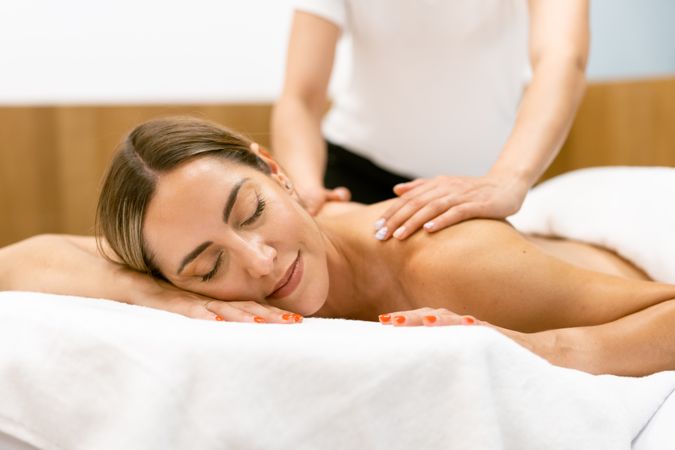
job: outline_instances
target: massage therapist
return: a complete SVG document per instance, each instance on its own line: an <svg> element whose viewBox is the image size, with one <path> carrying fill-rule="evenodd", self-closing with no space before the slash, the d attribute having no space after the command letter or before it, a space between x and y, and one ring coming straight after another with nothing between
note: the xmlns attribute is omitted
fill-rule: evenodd
<svg viewBox="0 0 675 450"><path fill-rule="evenodd" d="M552 162L564 142L584 91L589 37L587 0L415 0L298 0L294 12L283 91L274 108L272 123L272 150L295 184L296 190L311 213L316 214L327 201L351 199L368 204L398 195L398 199L375 223L375 237L382 240L392 238L404 239L421 227L430 233L471 217L504 218L518 211L528 190ZM348 83L332 95L330 109L324 118L336 47L341 36L351 48L351 69Z"/></svg>

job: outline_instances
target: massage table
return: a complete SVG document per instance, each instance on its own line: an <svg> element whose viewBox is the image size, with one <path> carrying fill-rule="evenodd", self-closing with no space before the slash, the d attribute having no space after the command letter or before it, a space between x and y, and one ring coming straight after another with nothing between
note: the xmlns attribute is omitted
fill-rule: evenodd
<svg viewBox="0 0 675 450"><path fill-rule="evenodd" d="M96 450L119 449L503 449L621 449L650 450L675 448L675 371L665 371L645 377L594 375L572 369L556 367L490 328L478 326L430 327L387 327L374 323L350 320L309 318L299 325L231 323L190 319L173 313L99 299L26 292L0 292L0 449ZM585 201L599 200L584 189L575 190L557 179L534 190L512 223L530 233L562 236L577 233L564 216L570 195L579 195L576 213L587 223L585 229L602 244L628 255L649 273L671 274L658 259L654 265L643 264L644 248L615 245L621 233L632 233L630 226L615 226L616 233L595 230L601 208L585 209ZM618 182L610 173L596 169L568 177L568 185L594 184L592 192L601 190L603 176L610 187ZM616 207L626 218L643 207L642 203L609 187L608 192L621 198L615 204L605 199L603 205ZM661 239L654 230L644 239ZM659 177L652 173L647 177L656 182Z"/></svg>

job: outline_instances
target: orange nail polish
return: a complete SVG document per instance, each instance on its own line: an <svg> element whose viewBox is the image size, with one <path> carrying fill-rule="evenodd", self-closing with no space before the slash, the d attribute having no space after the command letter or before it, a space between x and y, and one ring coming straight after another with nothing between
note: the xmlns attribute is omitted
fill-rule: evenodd
<svg viewBox="0 0 675 450"><path fill-rule="evenodd" d="M391 315L389 314L383 314L379 315L379 321L382 323L389 323L391 320Z"/></svg>
<svg viewBox="0 0 675 450"><path fill-rule="evenodd" d="M473 317L469 316L463 316L461 319L461 323L464 325L472 325L475 323L475 319Z"/></svg>
<svg viewBox="0 0 675 450"><path fill-rule="evenodd" d="M430 324L433 324L437 322L437 317L432 315L428 315L430 316L424 316L424 321Z"/></svg>
<svg viewBox="0 0 675 450"><path fill-rule="evenodd" d="M286 321L290 321L294 319L293 314L289 313L286 313L282 315L282 319Z"/></svg>
<svg viewBox="0 0 675 450"><path fill-rule="evenodd" d="M406 320L405 316L397 315L395 316L394 317L394 322L399 325L405 323L406 321Z"/></svg>
<svg viewBox="0 0 675 450"><path fill-rule="evenodd" d="M293 318L296 323L301 323L303 320L303 316L302 316L298 314L293 314Z"/></svg>
<svg viewBox="0 0 675 450"><path fill-rule="evenodd" d="M216 321L224 321L224 318L219 315L216 315L215 318Z"/></svg>
<svg viewBox="0 0 675 450"><path fill-rule="evenodd" d="M267 321L263 318L258 316L255 316L254 319L255 322L258 323L264 323Z"/></svg>

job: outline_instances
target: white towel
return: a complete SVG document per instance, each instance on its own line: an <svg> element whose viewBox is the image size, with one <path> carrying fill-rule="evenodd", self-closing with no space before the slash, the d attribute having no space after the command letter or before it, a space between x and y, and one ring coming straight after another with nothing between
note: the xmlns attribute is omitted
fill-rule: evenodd
<svg viewBox="0 0 675 450"><path fill-rule="evenodd" d="M653 279L664 282L675 283L675 168L665 167L600 167L574 171L549 180L534 188L528 195L520 211L508 220L520 231L539 235L563 237L601 246L613 250L642 269Z"/></svg>
<svg viewBox="0 0 675 450"><path fill-rule="evenodd" d="M640 378L601 376L555 367L493 330L477 326L396 328L349 320L309 319L299 325L244 324L198 321L165 312L100 300L32 293L0 292L0 432L44 449L90 450L125 449L308 449L627 449L662 401L675 389L675 371Z"/></svg>

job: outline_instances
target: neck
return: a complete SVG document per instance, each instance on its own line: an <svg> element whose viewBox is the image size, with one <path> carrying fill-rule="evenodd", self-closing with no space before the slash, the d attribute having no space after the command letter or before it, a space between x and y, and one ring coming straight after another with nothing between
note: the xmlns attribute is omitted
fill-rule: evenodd
<svg viewBox="0 0 675 450"><path fill-rule="evenodd" d="M391 289L395 284L395 278L391 276L385 253L382 249L383 243L374 239L368 225L371 221L353 220L359 216L347 216L319 221L323 233L326 250L329 278L329 292L325 304L315 315L319 317L327 317L366 320L377 320L377 315L385 311L386 307L384 300L391 296Z"/></svg>

